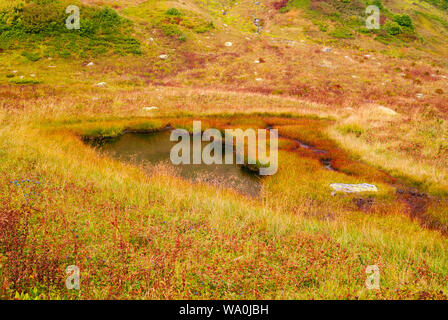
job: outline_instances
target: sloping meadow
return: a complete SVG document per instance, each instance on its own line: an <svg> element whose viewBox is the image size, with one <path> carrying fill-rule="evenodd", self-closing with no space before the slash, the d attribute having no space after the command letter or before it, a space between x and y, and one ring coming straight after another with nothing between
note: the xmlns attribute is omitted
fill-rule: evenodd
<svg viewBox="0 0 448 320"><path fill-rule="evenodd" d="M158 166L149 177L139 168L102 156L81 141L82 136L105 136L133 128L153 130L169 125L187 127L192 118L147 119L57 123L39 128L25 124L8 124L0 129L1 171L1 263L2 297L33 298L152 298L156 299L235 298L445 298L447 269L446 240L439 233L426 230L403 214L405 204L398 201L384 177L361 172L350 175L325 169L316 155L305 150L297 150L297 145L287 139L280 144L279 173L266 179L260 200L243 197L230 190L219 190L207 184L193 184L177 177L166 166ZM316 147L330 147L311 135L293 134L311 127L326 126L323 120L227 116L223 118L203 118L204 126L222 128L228 126L279 127L280 133L296 139L302 139ZM340 195L332 197L328 186L330 182L360 182L360 180L378 183L379 194L354 196ZM381 291L365 289L365 267L377 264L381 271ZM65 267L75 265L81 269L81 290L70 291L65 288ZM337 150L327 150L335 156Z"/></svg>

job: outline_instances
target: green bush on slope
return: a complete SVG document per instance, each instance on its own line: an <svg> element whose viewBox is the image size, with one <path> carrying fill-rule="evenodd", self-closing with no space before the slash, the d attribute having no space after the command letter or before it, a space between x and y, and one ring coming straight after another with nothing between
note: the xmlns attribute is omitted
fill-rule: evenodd
<svg viewBox="0 0 448 320"><path fill-rule="evenodd" d="M313 23L318 26L320 31L324 32L328 32L328 27L321 27L329 24L333 26L333 31L329 32L332 37L340 39L353 39L357 33L369 34L376 35L376 39L384 43L399 43L417 40L417 36L414 24L411 17L407 14L394 14L384 5L382 0L333 0L319 1L299 0L290 0L285 3L279 1L279 12L286 12L294 8L298 8L305 9L308 14L314 18ZM370 5L375 5L380 9L381 15L386 22L379 30L370 30L365 27L365 21L367 17L365 10ZM448 2L448 0L428 0L435 2Z"/></svg>
<svg viewBox="0 0 448 320"><path fill-rule="evenodd" d="M384 26L386 30L389 34L395 36L393 35L397 35L401 33L402 33L402 29L398 23L394 21L388 21Z"/></svg>
<svg viewBox="0 0 448 320"><path fill-rule="evenodd" d="M100 9L88 7L81 4L75 3L80 9L80 30L68 30L64 24L68 16L65 12L67 6L73 4L73 1L59 0L30 0L19 2L12 7L0 11L0 49L24 49L31 51L44 48L43 55L68 57L73 55L82 57L93 56L110 52L121 54L141 54L140 43L131 36L132 26L130 21L119 16L114 10L107 7ZM32 55L30 52L23 55Z"/></svg>
<svg viewBox="0 0 448 320"><path fill-rule="evenodd" d="M393 20L401 26L409 29L412 30L414 29L413 23L411 17L408 15L404 14L402 15L395 15L393 18Z"/></svg>

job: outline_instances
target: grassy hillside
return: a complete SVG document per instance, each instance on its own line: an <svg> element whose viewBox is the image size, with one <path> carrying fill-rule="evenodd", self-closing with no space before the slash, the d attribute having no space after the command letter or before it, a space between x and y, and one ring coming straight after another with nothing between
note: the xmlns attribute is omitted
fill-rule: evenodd
<svg viewBox="0 0 448 320"><path fill-rule="evenodd" d="M19 0L0 3L0 299L446 299L448 292L448 204L447 1L391 1L332 0L254 1L136 0L111 1ZM280 130L278 174L263 179L260 197L250 198L231 190L181 179L172 166L163 163L149 168L128 164L103 156L82 140L116 136L127 130L157 130L168 125L186 129L198 118L206 128L265 128L270 125ZM330 183L372 183L379 187L378 193L342 194L331 196ZM365 5L373 3L382 8L381 30L373 31L364 29ZM81 268L81 291L70 291L65 288L65 267L74 264ZM377 264L381 272L381 290L365 289L366 266ZM77 4L81 12L81 29L65 29L66 5ZM297 146L295 139L327 152L323 155ZM263 29L258 35L252 18L260 17ZM336 171L324 169L328 161Z"/></svg>
<svg viewBox="0 0 448 320"><path fill-rule="evenodd" d="M33 1L29 2L19 2L15 5L11 4L2 10L0 22L1 38L1 50L22 50L21 54L31 62L35 62L42 58L56 56L64 58L84 58L111 53L124 55L129 53L141 54L139 42L130 35L133 31L131 21L121 17L113 10L107 7L101 8L83 6L79 3L67 1ZM64 9L70 5L79 5L82 12L82 28L78 30L70 30L66 28L65 21L68 16Z"/></svg>

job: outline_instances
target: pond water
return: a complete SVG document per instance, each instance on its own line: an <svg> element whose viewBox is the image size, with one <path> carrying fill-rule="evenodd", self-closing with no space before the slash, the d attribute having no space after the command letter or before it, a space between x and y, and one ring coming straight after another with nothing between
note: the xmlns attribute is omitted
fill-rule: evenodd
<svg viewBox="0 0 448 320"><path fill-rule="evenodd" d="M194 182L204 182L221 187L233 189L240 193L255 197L260 193L261 185L261 181L259 176L242 168L235 164L210 165L202 164L186 164L172 165L170 158L170 154L171 148L177 143L170 141L170 130L166 130L161 132L147 134L137 133L127 133L120 137L104 141L99 144L94 144L98 149L107 155L122 161L137 164L157 164L161 162L165 163L176 168L175 170L182 177ZM209 142L202 142L203 149Z"/></svg>

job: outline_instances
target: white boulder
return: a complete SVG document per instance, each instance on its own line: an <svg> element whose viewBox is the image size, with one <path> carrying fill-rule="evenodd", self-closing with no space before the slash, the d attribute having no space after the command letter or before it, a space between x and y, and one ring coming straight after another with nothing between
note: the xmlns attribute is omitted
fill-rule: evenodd
<svg viewBox="0 0 448 320"><path fill-rule="evenodd" d="M144 111L148 111L157 110L158 108L159 107L152 106L150 107L143 107L142 111L143 110Z"/></svg>
<svg viewBox="0 0 448 320"><path fill-rule="evenodd" d="M384 114L393 115L397 115L397 112L392 109L385 107L380 105L380 106L377 107L379 111L383 112Z"/></svg>

